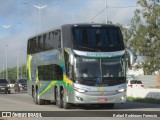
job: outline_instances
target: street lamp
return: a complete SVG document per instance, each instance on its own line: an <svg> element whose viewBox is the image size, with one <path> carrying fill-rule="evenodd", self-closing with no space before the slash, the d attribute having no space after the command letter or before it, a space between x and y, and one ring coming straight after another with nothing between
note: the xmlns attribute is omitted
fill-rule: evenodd
<svg viewBox="0 0 160 120"><path fill-rule="evenodd" d="M18 57L18 53L17 55L17 81L19 78L19 64Z"/></svg>
<svg viewBox="0 0 160 120"><path fill-rule="evenodd" d="M32 5L39 10L39 34L41 31L41 23L40 18L41 20L41 15L40 10L44 9L44 8L48 6L46 5L40 6L40 3L39 6L35 5Z"/></svg>
<svg viewBox="0 0 160 120"><path fill-rule="evenodd" d="M0 25L4 28L7 29L13 26L11 25Z"/></svg>
<svg viewBox="0 0 160 120"><path fill-rule="evenodd" d="M105 13L106 19L106 23L108 23L108 18L107 5L108 1L106 0L105 1Z"/></svg>
<svg viewBox="0 0 160 120"><path fill-rule="evenodd" d="M6 81L7 79L9 83L11 81L9 80L8 79L8 62L7 58L8 50L8 45L6 45Z"/></svg>
<svg viewBox="0 0 160 120"><path fill-rule="evenodd" d="M41 24L40 18L41 20L41 15L40 10L41 10L47 7L49 5L42 5L44 6L40 5L40 2L39 5L35 5L29 4L30 5L38 9L39 11L39 34L41 31L41 25L40 22ZM24 2L22 3L26 5L29 3Z"/></svg>

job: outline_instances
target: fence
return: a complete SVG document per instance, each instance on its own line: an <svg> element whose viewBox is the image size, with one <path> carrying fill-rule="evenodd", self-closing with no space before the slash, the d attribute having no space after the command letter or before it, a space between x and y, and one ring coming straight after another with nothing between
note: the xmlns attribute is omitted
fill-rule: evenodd
<svg viewBox="0 0 160 120"><path fill-rule="evenodd" d="M128 88L127 91L127 96L129 96L137 98L137 97L142 98L151 98L160 99L160 89L155 89L145 88L147 89L143 88L139 89L135 88Z"/></svg>
<svg viewBox="0 0 160 120"><path fill-rule="evenodd" d="M154 87L158 85L157 82L157 76L155 75L145 75L143 76L137 76L135 77L136 79L141 80L144 85L145 88L152 87Z"/></svg>

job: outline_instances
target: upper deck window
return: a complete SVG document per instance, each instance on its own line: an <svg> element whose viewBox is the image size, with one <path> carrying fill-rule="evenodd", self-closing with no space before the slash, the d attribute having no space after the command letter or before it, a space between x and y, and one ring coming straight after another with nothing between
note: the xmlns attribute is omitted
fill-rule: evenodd
<svg viewBox="0 0 160 120"><path fill-rule="evenodd" d="M123 50L124 48L123 40L121 32L119 28L117 27L75 27L73 30L73 48L76 49L80 50L84 50L97 51L95 50L102 51L110 51Z"/></svg>

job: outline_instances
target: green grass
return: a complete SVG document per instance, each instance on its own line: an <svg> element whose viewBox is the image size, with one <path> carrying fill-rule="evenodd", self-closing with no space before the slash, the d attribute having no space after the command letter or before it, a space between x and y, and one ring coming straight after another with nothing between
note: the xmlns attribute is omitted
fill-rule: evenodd
<svg viewBox="0 0 160 120"><path fill-rule="evenodd" d="M147 103L156 104L160 104L160 99L146 98L137 98L131 97L127 97L127 101L130 102L136 102Z"/></svg>
<svg viewBox="0 0 160 120"><path fill-rule="evenodd" d="M160 86L154 86L156 87L150 86L149 87L149 88L153 88L160 89Z"/></svg>

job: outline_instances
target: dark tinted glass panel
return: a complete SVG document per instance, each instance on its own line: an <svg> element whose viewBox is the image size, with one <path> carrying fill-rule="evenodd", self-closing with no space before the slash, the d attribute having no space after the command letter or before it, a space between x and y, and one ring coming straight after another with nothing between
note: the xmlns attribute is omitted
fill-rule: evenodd
<svg viewBox="0 0 160 120"><path fill-rule="evenodd" d="M21 79L20 78L19 83L27 83L27 80L25 79Z"/></svg>
<svg viewBox="0 0 160 120"><path fill-rule="evenodd" d="M48 65L38 66L38 76L39 80L61 80L64 78L62 77L63 73L62 68L60 66L53 64L55 65L52 64L50 65Z"/></svg>
<svg viewBox="0 0 160 120"><path fill-rule="evenodd" d="M37 43L37 52L41 52L43 50L44 46L43 40L42 36L38 36Z"/></svg>
<svg viewBox="0 0 160 120"><path fill-rule="evenodd" d="M61 47L61 34L60 30L55 30L57 31L52 31L38 36L30 39L28 41L28 46L27 50L28 48L27 52L28 54L32 54L45 51L59 48Z"/></svg>
<svg viewBox="0 0 160 120"><path fill-rule="evenodd" d="M81 50L100 51L106 51L112 50L110 51L116 50L120 50L124 49L123 39L121 33L120 29L117 27L100 27L102 28L96 27L75 27L77 28L73 28L73 48L76 49Z"/></svg>
<svg viewBox="0 0 160 120"><path fill-rule="evenodd" d="M133 80L129 83L134 84L136 84L136 82L137 81Z"/></svg>
<svg viewBox="0 0 160 120"><path fill-rule="evenodd" d="M64 53L65 65L66 75L69 76L69 55L65 50Z"/></svg>
<svg viewBox="0 0 160 120"><path fill-rule="evenodd" d="M0 79L0 83L8 83L6 79Z"/></svg>
<svg viewBox="0 0 160 120"><path fill-rule="evenodd" d="M46 50L50 50L53 49L54 40L54 36L53 32L49 32L48 36L46 40L45 48Z"/></svg>
<svg viewBox="0 0 160 120"><path fill-rule="evenodd" d="M35 37L31 39L29 39L28 44L28 51L27 49L28 53L28 54L32 54L37 52L37 45L38 47L37 42L37 38Z"/></svg>
<svg viewBox="0 0 160 120"><path fill-rule="evenodd" d="M142 82L140 81L135 82L138 84L142 84Z"/></svg>

